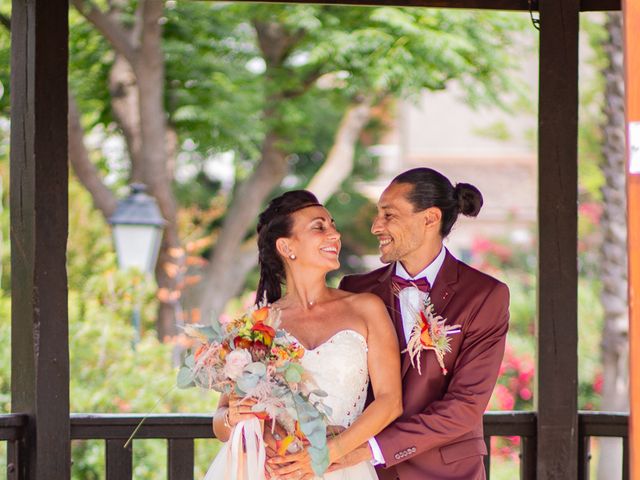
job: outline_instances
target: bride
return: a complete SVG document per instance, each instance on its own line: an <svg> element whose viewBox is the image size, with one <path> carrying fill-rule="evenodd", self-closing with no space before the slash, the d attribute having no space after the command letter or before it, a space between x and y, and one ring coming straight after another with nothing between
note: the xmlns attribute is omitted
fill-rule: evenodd
<svg viewBox="0 0 640 480"><path fill-rule="evenodd" d="M384 304L377 296L368 293L356 294L327 287L325 278L327 273L339 268L340 235L329 213L309 191L299 190L286 193L274 199L260 215L257 227L260 271L257 299L265 298L281 311L281 329L306 350L301 362L317 387L328 394L321 401L332 410L328 420L340 433L328 438L329 462L333 463L373 437L399 416L402 410L400 367L398 341ZM227 441L237 423L252 417L251 403L222 395L213 422L214 433L219 440ZM279 457L274 454L266 463L270 478L307 480L315 478L308 453L304 451ZM374 468L369 461L325 474L324 480L365 480L377 478ZM204 480L225 478L220 453ZM364 409L370 381L375 400Z"/></svg>

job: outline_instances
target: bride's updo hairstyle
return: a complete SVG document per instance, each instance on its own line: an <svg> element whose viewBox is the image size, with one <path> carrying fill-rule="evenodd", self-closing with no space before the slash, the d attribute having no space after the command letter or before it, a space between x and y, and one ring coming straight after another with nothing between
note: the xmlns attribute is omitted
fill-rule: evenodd
<svg viewBox="0 0 640 480"><path fill-rule="evenodd" d="M311 192L304 190L293 190L285 193L271 200L265 210L259 215L257 227L260 276L256 296L256 303L262 301L265 295L268 302L273 303L282 297L282 286L286 279L284 263L276 247L276 241L280 238L286 238L291 236L293 221L292 214L297 211L312 206L322 206Z"/></svg>
<svg viewBox="0 0 640 480"><path fill-rule="evenodd" d="M409 170L395 177L392 183L409 184L413 186L412 192L408 194L408 199L413 206L415 211L421 211L431 207L438 207L442 213L441 228L440 232L442 239L448 236L460 213L464 215L473 217L477 216L483 204L483 197L479 190L473 185L466 183L458 183L454 186L444 175L432 169L423 167Z"/></svg>

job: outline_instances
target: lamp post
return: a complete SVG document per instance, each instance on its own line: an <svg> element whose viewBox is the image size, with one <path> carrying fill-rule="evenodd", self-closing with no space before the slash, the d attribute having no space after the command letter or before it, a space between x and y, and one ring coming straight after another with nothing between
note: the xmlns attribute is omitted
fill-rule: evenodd
<svg viewBox="0 0 640 480"><path fill-rule="evenodd" d="M119 268L126 271L132 268L137 268L146 275L150 275L155 267L160 247L163 229L166 222L161 215L159 208L154 198L146 194L146 185L135 183L130 186L130 194L125 198L119 201L115 212L109 219L112 230ZM133 313L133 322L137 340L140 335L140 307L136 301Z"/></svg>

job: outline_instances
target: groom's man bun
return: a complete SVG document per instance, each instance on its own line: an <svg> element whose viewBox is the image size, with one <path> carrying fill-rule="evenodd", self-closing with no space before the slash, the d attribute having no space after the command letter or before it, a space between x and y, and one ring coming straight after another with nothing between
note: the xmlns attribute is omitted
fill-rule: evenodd
<svg viewBox="0 0 640 480"><path fill-rule="evenodd" d="M448 236L460 213L466 216L477 216L483 204L483 198L481 192L473 185L466 183L459 183L454 187L448 178L435 170L424 167L407 170L395 177L392 183L409 184L413 187L407 198L413 206L415 211L421 211L431 207L436 207L442 211L442 221L440 233L443 239Z"/></svg>
<svg viewBox="0 0 640 480"><path fill-rule="evenodd" d="M457 183L454 189L454 194L458 200L458 206L460 213L466 216L470 216L474 217L478 215L483 204L483 198L481 192L473 185L466 183Z"/></svg>

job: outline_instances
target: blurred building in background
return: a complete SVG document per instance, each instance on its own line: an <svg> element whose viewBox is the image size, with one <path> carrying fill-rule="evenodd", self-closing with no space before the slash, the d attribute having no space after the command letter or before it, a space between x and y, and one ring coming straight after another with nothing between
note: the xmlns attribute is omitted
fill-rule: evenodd
<svg viewBox="0 0 640 480"><path fill-rule="evenodd" d="M474 184L483 193L484 205L477 219L461 216L446 244L457 257L466 258L474 242L484 237L506 237L514 243L531 241L536 223L537 205L536 115L537 64L534 58L522 67L522 73L532 93L530 109L524 108L508 113L497 107L471 108L466 101L460 87L453 85L444 92L424 92L416 102L400 101L392 113L391 127L379 144L371 147L371 152L379 157L381 173L377 181L361 185L361 190L374 202L396 174L411 168L425 166L439 170L454 183L461 182ZM369 263L374 266L377 260L374 256Z"/></svg>

